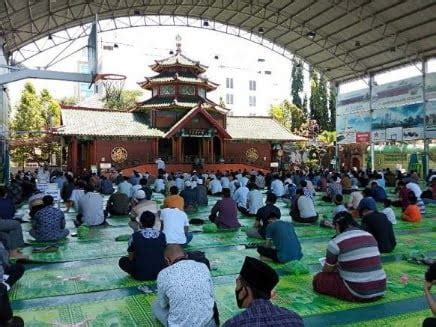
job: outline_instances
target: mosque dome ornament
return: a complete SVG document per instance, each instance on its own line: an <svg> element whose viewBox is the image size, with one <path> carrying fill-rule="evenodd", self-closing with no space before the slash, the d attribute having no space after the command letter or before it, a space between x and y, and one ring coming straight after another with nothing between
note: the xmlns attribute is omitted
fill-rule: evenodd
<svg viewBox="0 0 436 327"><path fill-rule="evenodd" d="M258 151L254 148L250 148L246 150L245 155L248 161L252 162L256 161L259 157Z"/></svg>
<svg viewBox="0 0 436 327"><path fill-rule="evenodd" d="M113 162L117 163L121 163L127 160L128 154L127 150L123 147L114 147L111 152L111 158Z"/></svg>

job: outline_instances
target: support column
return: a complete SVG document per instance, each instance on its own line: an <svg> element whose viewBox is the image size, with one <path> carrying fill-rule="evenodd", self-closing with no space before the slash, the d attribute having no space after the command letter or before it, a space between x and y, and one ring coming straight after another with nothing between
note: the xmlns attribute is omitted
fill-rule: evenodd
<svg viewBox="0 0 436 327"><path fill-rule="evenodd" d="M374 74L370 73L369 84L369 98L370 96L369 106L371 118L372 121L373 111L373 92L374 78ZM370 146L371 166L371 171L375 170L375 151L374 143L372 137L372 128L371 126Z"/></svg>
<svg viewBox="0 0 436 327"><path fill-rule="evenodd" d="M172 156L176 162L177 160L177 139L176 137L172 137L171 140L172 152Z"/></svg>
<svg viewBox="0 0 436 327"><path fill-rule="evenodd" d="M70 148L71 146L71 159L70 157L71 165L71 169L75 176L77 173L78 165L77 167L78 159L78 143L76 137L73 137L71 143Z"/></svg>
<svg viewBox="0 0 436 327"><path fill-rule="evenodd" d="M92 154L91 156L92 160L92 164L96 165L98 169L98 165L97 150L97 140L93 140L92 143Z"/></svg>
<svg viewBox="0 0 436 327"><path fill-rule="evenodd" d="M152 140L152 158L153 156L152 161L153 161L157 158L159 154L158 149L158 140L159 139L155 138L153 139Z"/></svg>
<svg viewBox="0 0 436 327"><path fill-rule="evenodd" d="M4 184L8 183L9 179L9 147L8 140L9 128L8 124L9 120L9 101L7 93L5 91L7 86L0 84L0 125L1 129L0 138L0 180L0 184ZM2 66L8 66L8 55L6 52L4 45L4 40L1 36L0 39L0 75L7 74L9 69L1 67Z"/></svg>
<svg viewBox="0 0 436 327"><path fill-rule="evenodd" d="M215 163L214 152L214 145L213 138L211 138L210 141L210 161L212 164Z"/></svg>
<svg viewBox="0 0 436 327"><path fill-rule="evenodd" d="M181 137L179 137L177 141L177 160L179 163L183 163L184 161L182 147L183 138Z"/></svg>
<svg viewBox="0 0 436 327"><path fill-rule="evenodd" d="M426 123L427 105L426 82L428 70L428 62L425 58L422 62L422 75L423 81L422 85L423 103L423 111L424 121L423 128L424 148L424 152L422 158L423 178L427 179L428 178L427 174L429 167L429 140L427 136L427 125Z"/></svg>

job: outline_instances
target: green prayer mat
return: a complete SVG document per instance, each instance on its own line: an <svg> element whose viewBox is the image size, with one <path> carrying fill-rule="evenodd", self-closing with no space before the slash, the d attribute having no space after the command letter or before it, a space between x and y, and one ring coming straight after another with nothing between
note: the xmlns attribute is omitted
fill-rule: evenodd
<svg viewBox="0 0 436 327"><path fill-rule="evenodd" d="M83 302L64 305L33 307L35 308L14 311L14 314L21 316L25 321L26 327L49 327L53 326L64 327L62 326L79 327L89 326L96 327L133 326L160 326L156 320L151 316L151 304L155 296L147 295L135 295L126 297L113 299L107 299L89 302Z"/></svg>
<svg viewBox="0 0 436 327"><path fill-rule="evenodd" d="M127 247L126 242L117 242L113 239L105 241L77 242L68 242L64 244L60 244L57 252L51 253L32 253L32 247L27 247L23 249L23 254L28 256L30 261L41 262L62 262L93 259L111 257L116 257L125 255Z"/></svg>
<svg viewBox="0 0 436 327"><path fill-rule="evenodd" d="M77 267L71 267L68 263L61 267L51 268L49 267L28 269L23 276L11 290L10 294L11 300L18 300L38 298L86 293L136 286L147 284L154 284L154 282L144 282L136 281L118 267L118 258L114 259L108 259L103 262L89 265L81 265Z"/></svg>
<svg viewBox="0 0 436 327"><path fill-rule="evenodd" d="M414 327L414 326L418 327L422 326L424 319L431 316L431 310L424 310L420 311L402 314L386 317L381 319L369 320L353 324L345 325L351 327L372 327L376 326L397 327Z"/></svg>

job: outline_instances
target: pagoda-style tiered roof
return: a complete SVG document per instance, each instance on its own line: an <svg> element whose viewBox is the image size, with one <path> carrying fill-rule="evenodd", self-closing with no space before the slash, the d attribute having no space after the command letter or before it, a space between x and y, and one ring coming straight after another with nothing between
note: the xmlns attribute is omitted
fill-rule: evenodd
<svg viewBox="0 0 436 327"><path fill-rule="evenodd" d="M217 104L207 98L207 92L215 90L219 85L210 81L200 75L206 71L207 67L202 65L197 61L191 59L181 54L181 38L177 35L176 54L168 58L161 60L156 60L155 64L151 66L152 70L159 74L151 77L146 77L144 81L137 83L144 89L152 91L152 97L145 101L138 103L136 108L132 111L150 111L157 110L161 111L178 109L187 110L202 104L210 113L214 111L224 115L228 112L228 109L222 108Z"/></svg>
<svg viewBox="0 0 436 327"><path fill-rule="evenodd" d="M197 75L193 73L188 71L174 72L162 72L155 76L148 78L146 77L144 81L138 83L139 86L144 89L151 90L155 86L165 84L178 84L180 83L192 85L197 85L201 86L207 90L205 91L211 91L216 89L219 85L215 83L211 82L206 78Z"/></svg>

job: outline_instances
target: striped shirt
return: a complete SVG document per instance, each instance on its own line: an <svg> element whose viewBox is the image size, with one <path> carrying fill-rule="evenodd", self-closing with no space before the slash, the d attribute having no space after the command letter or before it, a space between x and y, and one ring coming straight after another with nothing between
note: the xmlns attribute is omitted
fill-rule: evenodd
<svg viewBox="0 0 436 327"><path fill-rule="evenodd" d="M360 298L368 299L384 295L386 287L386 275L382 267L380 254L376 240L371 234L362 230L354 228L350 228L333 238L328 244L326 259L328 265L337 265L338 271L346 286L353 295Z"/></svg>

